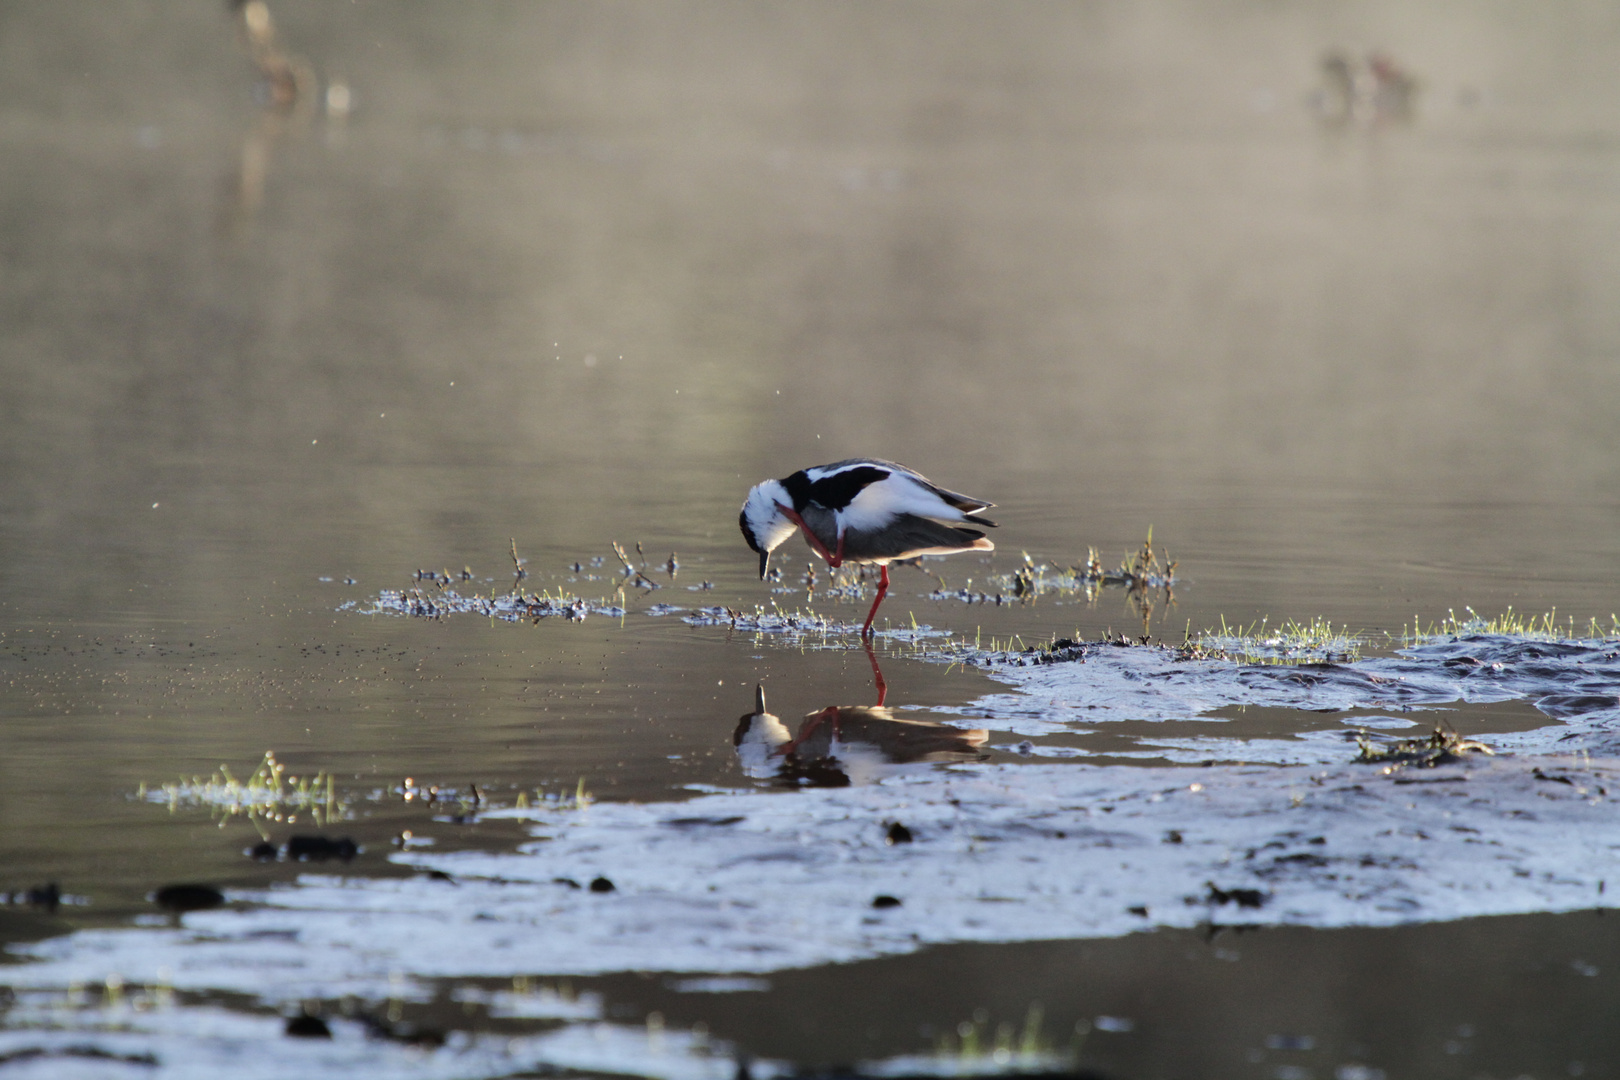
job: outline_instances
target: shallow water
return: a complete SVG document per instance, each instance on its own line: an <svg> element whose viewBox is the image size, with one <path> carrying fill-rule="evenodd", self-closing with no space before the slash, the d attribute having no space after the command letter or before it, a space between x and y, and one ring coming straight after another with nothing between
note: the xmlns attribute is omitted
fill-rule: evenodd
<svg viewBox="0 0 1620 1080"><path fill-rule="evenodd" d="M1152 635L1323 617L1366 633L1366 650L1464 607L1610 620L1620 533L1612 418L1620 398L1614 20L1601 10L1422 10L1369 2L1316 13L1249 4L990 10L971 5L849 7L486 5L476 10L275 3L281 45L354 94L351 114L267 109L228 13L131 3L90 9L33 6L0 13L0 729L0 892L56 881L75 900L53 916L6 910L8 940L128 922L158 884L201 880L239 891L298 880L300 866L246 860L255 827L139 795L227 765L246 776L270 749L293 775L331 774L363 852L345 872L390 878L403 829L442 848L509 852L526 834L511 820L397 795L406 780L509 807L520 793L655 801L753 785L730 741L760 682L783 717L876 699L868 658L842 638L787 640L645 616L646 605L805 608L858 622L866 603L768 591L731 524L750 483L852 453L892 457L999 505L996 558L925 563L951 589L980 589L1030 556L1069 567L1095 546L1108 566L1152 537L1178 564L1174 601L1154 608ZM1222 722L1129 718L1090 729L973 718L981 700L1010 691L978 669L917 660L919 646L891 636L877 650L898 713L986 727L992 763L1078 752L1081 761L1269 760L1277 744L1395 710L1223 708ZM880 618L996 643L1143 632L1121 590L998 605L927 599L937 581L902 567ZM626 605L627 616L517 623L359 614L422 570L473 571L462 592L508 589L513 541L531 574L523 586ZM1386 50L1421 81L1414 116L1323 121L1319 58L1332 49ZM1423 929L1278 931L1273 974L1329 949L1426 949ZM1526 701L1481 701L1411 715L1503 737L1548 726ZM656 593L616 595L614 540L681 567ZM1430 931L1503 936L1505 955L1532 956L1554 916ZM970 980L931 1023L969 1017L986 982ZM1148 1051L1099 1064L1128 1075L1175 1071ZM988 981L1024 964L1014 946L983 946ZM1108 942L1128 960L1164 946L1159 934ZM1439 1033L1441 1009L1416 994L1397 999ZM858 1052L879 1056L927 1048L897 1034ZM1372 969L1354 976L1357 995L1399 989ZM1500 1072L1561 1067L1554 1057L1476 1066ZM1190 1006L1163 1005L1159 1017L1210 1019ZM278 844L309 821L266 824ZM1226 1074L1271 1075L1270 1057ZM1400 1072L1394 1049L1369 1065Z"/></svg>

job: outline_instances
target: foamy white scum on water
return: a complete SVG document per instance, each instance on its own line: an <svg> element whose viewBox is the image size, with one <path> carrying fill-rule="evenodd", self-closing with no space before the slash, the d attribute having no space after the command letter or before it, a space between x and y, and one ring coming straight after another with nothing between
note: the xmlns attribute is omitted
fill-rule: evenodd
<svg viewBox="0 0 1620 1080"><path fill-rule="evenodd" d="M1528 696L1549 718L1544 729L1485 740L1512 755L1478 756L1432 769L1350 763L1355 748L1336 732L1251 748L1261 764L1203 767L980 763L897 773L869 786L791 791L710 791L682 802L494 811L532 821L533 839L515 853L407 851L393 857L424 874L390 881L307 873L296 886L230 894L244 908L187 914L182 924L91 930L12 949L27 961L6 972L21 998L0 1035L0 1055L40 1040L18 1021L72 984L169 985L181 990L240 992L284 1012L305 999L430 997L433 979L641 970L758 976L785 969L909 952L934 944L1115 936L1152 928L1228 923L1337 927L1605 907L1620 879L1620 664L1615 643L1476 638L1426 644L1392 658L1294 668L1176 660L1168 649L1085 647L1085 661L993 668L1012 689L981 701L952 722L1045 734L1080 719L1189 719L1229 702L1305 709L1387 709L1398 722L1409 709ZM622 1069L649 1075L706 1075L724 1063L712 1047L689 1047L653 1062L643 1032ZM525 1042L521 1063L585 1067L569 1035ZM160 1021L141 1017L115 1041L136 1048L159 1039ZM888 843L892 822L905 824L912 842ZM614 1047L615 1030L604 1024L595 1047ZM614 883L612 892L581 888L599 876ZM326 1048L328 1065L341 1061L342 1039ZM221 1026L261 1022L217 1013ZM458 1053L495 1052L472 1039Z"/></svg>

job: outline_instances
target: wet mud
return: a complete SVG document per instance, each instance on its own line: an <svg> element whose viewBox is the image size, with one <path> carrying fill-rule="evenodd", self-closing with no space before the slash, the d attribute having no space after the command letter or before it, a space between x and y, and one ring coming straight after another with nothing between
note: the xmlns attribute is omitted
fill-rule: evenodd
<svg viewBox="0 0 1620 1080"><path fill-rule="evenodd" d="M879 705L823 706L793 724L770 711L762 688L733 730L734 751L757 788L699 791L681 803L481 803L481 816L522 824L531 838L513 852L400 847L387 857L410 877L348 877L312 867L294 885L206 894L191 886L158 894L171 916L163 925L91 930L11 947L10 985L28 1001L107 979L187 993L243 995L285 1015L300 1043L339 1048L347 1037L412 1045L413 1026L300 1013L304 1000L422 998L447 981L548 975L587 978L645 969L739 979L907 955L939 946L1117 938L1149 930L1384 927L1608 907L1620 860L1613 838L1620 763L1613 755L1620 712L1620 647L1611 641L1539 640L1480 634L1437 639L1357 662L1247 663L1154 646L1074 642L1018 653L966 652L960 643L921 638L941 662L971 662L1008 687L958 711L906 717L887 705L879 658L869 650ZM1353 711L1350 727L1305 729L1291 738L1226 739L1228 764L1205 764L1220 736L1166 738L1149 751L1196 767L1042 760L1045 740L1080 730L1201 719L1218 725L1235 705L1308 716ZM664 1032L658 1075L728 1075L727 1051L687 1033ZM1544 722L1508 733L1469 730L1468 707L1528 702ZM544 1037L533 1064L606 1069L606 1058L581 1055L567 1025ZM294 837L285 855L345 857L345 840ZM488 1047L463 1033L439 1034L464 1065ZM1029 736L1012 754L988 751L991 729ZM625 1031L638 1071L649 1072L644 1032ZM1431 726L1436 735L1402 741L1385 729L1395 724ZM104 1045L109 1054L143 1054L138 1038ZM775 1075L787 1065L759 1062L754 1075ZM620 1037L597 1026L598 1049ZM1031 1071L1067 1065L1027 1058Z"/></svg>

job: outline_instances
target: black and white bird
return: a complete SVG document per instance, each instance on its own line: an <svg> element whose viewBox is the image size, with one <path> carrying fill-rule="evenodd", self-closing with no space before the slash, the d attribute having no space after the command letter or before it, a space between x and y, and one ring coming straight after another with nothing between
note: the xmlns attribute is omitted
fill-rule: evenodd
<svg viewBox="0 0 1620 1080"><path fill-rule="evenodd" d="M983 532L959 524L994 527L997 523L976 515L995 505L944 489L907 467L880 459L850 459L801 470L779 480L767 480L751 488L738 520L748 546L758 554L761 579L767 574L770 553L797 531L802 531L810 547L833 569L847 563L879 565L881 574L877 595L861 632L865 637L889 586L888 562L924 555L995 549Z"/></svg>

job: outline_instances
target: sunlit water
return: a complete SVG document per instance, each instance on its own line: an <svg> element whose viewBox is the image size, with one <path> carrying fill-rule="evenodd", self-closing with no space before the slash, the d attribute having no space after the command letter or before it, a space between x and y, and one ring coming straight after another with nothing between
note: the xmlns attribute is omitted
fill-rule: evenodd
<svg viewBox="0 0 1620 1080"><path fill-rule="evenodd" d="M1179 564L1173 602L1160 596L1146 631L1168 642L1208 628L1324 618L1366 633L1367 649L1465 608L1610 619L1620 538L1613 414L1620 399L1614 25L1601 16L1415 12L1373 4L1314 14L1257 6L842 9L484 5L475 11L276 4L281 46L352 89L354 110L279 116L254 100L254 74L223 10L28 8L0 17L0 688L3 891L55 881L84 903L6 932L17 938L142 913L152 887L181 879L243 888L297 877L298 867L248 861L254 826L139 796L225 765L245 776L270 749L295 775L332 774L365 852L349 870L384 875L402 830L444 846L511 848L517 827L399 797L406 779L500 802L589 791L597 799L664 799L750 784L730 741L760 682L783 717L874 699L872 668L847 639L795 645L644 614L648 605L809 608L857 623L868 601L769 591L735 531L736 506L754 481L853 454L891 457L998 505L997 555L926 563L951 589L979 587L1023 561L1118 563L1147 537ZM926 599L938 582L904 567L879 618L997 644L1144 632L1121 590L1000 605ZM461 591L510 589L514 541L535 588L623 604L626 616L519 623L359 614L384 590L417 587L417 570L473 571ZM1387 49L1421 84L1414 117L1325 115L1319 59L1329 49ZM917 716L1005 689L892 640L877 646L890 704ZM612 542L642 546L661 590L619 593ZM1230 710L1223 736L1271 740L1291 730L1287 715ZM1128 754L1147 724L1042 743ZM1541 722L1527 707L1495 705L1474 730L1513 731ZM810 555L795 543L784 581L797 582ZM277 843L301 823L266 823Z"/></svg>

